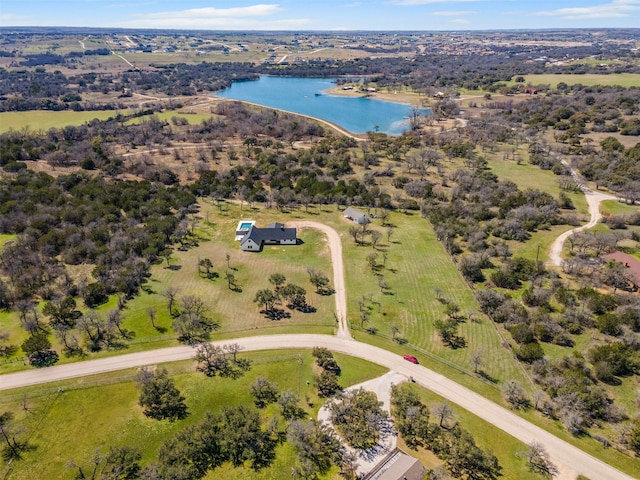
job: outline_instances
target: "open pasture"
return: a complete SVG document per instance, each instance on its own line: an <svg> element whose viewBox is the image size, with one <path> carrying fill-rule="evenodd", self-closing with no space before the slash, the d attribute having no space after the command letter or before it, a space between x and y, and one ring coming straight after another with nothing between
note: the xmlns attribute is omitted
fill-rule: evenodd
<svg viewBox="0 0 640 480"><path fill-rule="evenodd" d="M61 111L35 110L36 111L12 112L0 112L0 134L12 130L19 131L27 128L32 131L45 130L52 128L62 128L71 125L77 126L94 119L106 120L111 117L115 117L118 112L112 110L102 111L82 111L78 112L69 110Z"/></svg>
<svg viewBox="0 0 640 480"><path fill-rule="evenodd" d="M615 85L625 87L636 87L640 86L640 74L618 73L620 74L534 74L522 75L525 80L524 84L539 85L549 85L554 89L558 83L563 82L570 86L572 85L581 84L585 86L592 86L599 85L610 86ZM518 85L515 81L516 76L514 76L511 82L507 82L508 85Z"/></svg>
<svg viewBox="0 0 640 480"><path fill-rule="evenodd" d="M0 410L14 412L17 420L26 426L29 442L37 448L26 453L23 460L16 462L9 478L17 480L39 478L72 479L77 471L65 466L70 459L87 470L92 465L91 460L97 448L105 455L111 446L136 446L141 449L143 466L157 460L157 452L161 444L182 429L201 420L207 411L218 412L225 406L247 405L253 403L248 389L258 376L262 376L277 384L280 391L291 390L301 398L300 405L314 418L321 404L313 385L314 361L310 351L285 351L274 352L255 352L240 355L253 361L252 368L248 373L236 380L218 377L210 378L195 372L192 361L166 365L173 377L177 387L185 398L190 415L186 419L173 422L152 420L144 416L138 402L139 391L135 384L136 370L130 370L64 382L59 385L46 385L12 391L0 401ZM278 446L276 458L272 465L260 471L226 465L206 478L221 478L222 472L227 479L284 480L291 478L291 467L295 462L295 451L286 443ZM352 357L336 354L335 358L342 369L340 382L344 387L374 378L387 372L384 368ZM278 409L273 405L261 412L266 422ZM62 386L62 392L57 391L57 386Z"/></svg>

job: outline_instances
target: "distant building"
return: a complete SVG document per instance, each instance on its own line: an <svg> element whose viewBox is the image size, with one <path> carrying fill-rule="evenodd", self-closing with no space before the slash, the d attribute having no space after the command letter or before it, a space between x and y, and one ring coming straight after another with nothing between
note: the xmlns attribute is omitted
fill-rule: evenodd
<svg viewBox="0 0 640 480"><path fill-rule="evenodd" d="M370 223L370 219L368 215L361 211L357 209L352 207L348 207L343 213L344 217L358 224L363 224Z"/></svg>
<svg viewBox="0 0 640 480"><path fill-rule="evenodd" d="M525 87L524 93L527 94L535 95L538 94L538 89L534 87Z"/></svg>
<svg viewBox="0 0 640 480"><path fill-rule="evenodd" d="M273 223L265 228L260 228L252 225L246 233L242 237L240 241L241 250L246 251L261 251L264 245L296 245L298 242L296 228L287 228L281 223Z"/></svg>

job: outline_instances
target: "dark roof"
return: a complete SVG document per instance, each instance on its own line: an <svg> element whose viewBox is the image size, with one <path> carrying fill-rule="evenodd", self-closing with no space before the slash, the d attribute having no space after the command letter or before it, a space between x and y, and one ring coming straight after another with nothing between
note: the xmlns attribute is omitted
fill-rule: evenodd
<svg viewBox="0 0 640 480"><path fill-rule="evenodd" d="M273 227L261 228L253 226L243 238L241 242L242 244L250 239L259 245L265 242L287 240L296 240L296 228Z"/></svg>

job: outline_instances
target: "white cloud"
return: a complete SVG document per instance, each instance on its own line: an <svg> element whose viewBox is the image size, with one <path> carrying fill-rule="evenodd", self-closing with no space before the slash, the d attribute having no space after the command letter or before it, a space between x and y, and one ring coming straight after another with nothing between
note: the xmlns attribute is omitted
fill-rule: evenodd
<svg viewBox="0 0 640 480"><path fill-rule="evenodd" d="M449 23L459 25L467 25L471 22L465 19L454 19L449 22Z"/></svg>
<svg viewBox="0 0 640 480"><path fill-rule="evenodd" d="M0 25L11 25L13 21L15 25L15 22L21 22L30 18L32 17L27 16L9 13L0 13Z"/></svg>
<svg viewBox="0 0 640 480"><path fill-rule="evenodd" d="M436 4L464 3L481 1L482 0L394 0L389 2L396 5L409 6L421 5Z"/></svg>
<svg viewBox="0 0 640 480"><path fill-rule="evenodd" d="M257 4L252 6L231 8L219 8L211 7L190 9L179 11L150 13L125 22L120 26L144 28L162 28L173 29L177 28L206 29L226 29L235 30L239 29L260 30L296 29L310 25L311 20L303 18L281 19L267 18L284 11L278 4Z"/></svg>
<svg viewBox="0 0 640 480"><path fill-rule="evenodd" d="M354 8L362 6L364 4L361 2L351 2L353 3L348 3L343 5L343 7L350 8Z"/></svg>
<svg viewBox="0 0 640 480"><path fill-rule="evenodd" d="M614 0L609 3L586 7L576 7L562 8L555 10L537 12L537 15L546 16L558 16L566 19L575 20L592 19L611 18L628 17L634 12L640 12L640 0Z"/></svg>
<svg viewBox="0 0 640 480"><path fill-rule="evenodd" d="M432 15L437 16L461 16L475 14L479 12L473 11L437 11L432 13Z"/></svg>

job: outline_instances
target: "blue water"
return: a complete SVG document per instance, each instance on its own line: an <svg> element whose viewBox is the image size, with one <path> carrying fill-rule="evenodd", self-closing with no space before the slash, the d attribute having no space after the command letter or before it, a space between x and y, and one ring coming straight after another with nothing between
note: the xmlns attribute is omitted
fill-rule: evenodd
<svg viewBox="0 0 640 480"><path fill-rule="evenodd" d="M263 76L257 81L234 82L231 87L217 94L218 97L240 100L311 116L332 122L353 133L364 133L377 130L390 135L398 135L409 128L408 117L411 111L411 105L383 101L361 97L347 97L327 95L322 92L336 86L331 79L305 78L290 78Z"/></svg>

